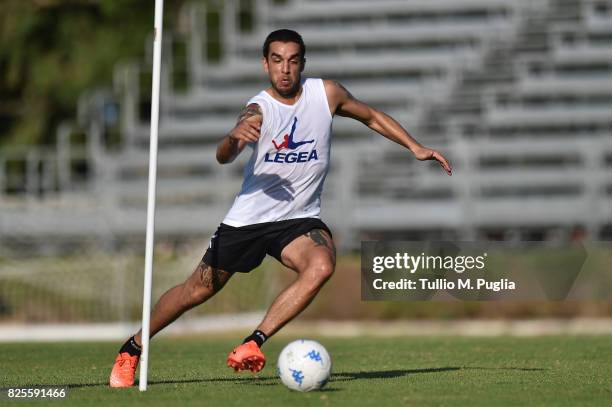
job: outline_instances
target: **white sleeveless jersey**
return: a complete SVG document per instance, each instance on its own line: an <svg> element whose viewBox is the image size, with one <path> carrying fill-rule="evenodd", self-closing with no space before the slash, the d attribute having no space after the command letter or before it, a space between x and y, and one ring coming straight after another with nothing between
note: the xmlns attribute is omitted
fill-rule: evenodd
<svg viewBox="0 0 612 407"><path fill-rule="evenodd" d="M247 104L257 103L263 112L263 121L258 142L248 144L252 149L252 155L244 171L244 179L242 187L223 222L228 225L238 227L258 223L310 217L320 218L320 196L329 165L331 128L332 117L322 79L309 78L302 81L302 92L297 102L293 105L282 104L264 91L250 99Z"/></svg>

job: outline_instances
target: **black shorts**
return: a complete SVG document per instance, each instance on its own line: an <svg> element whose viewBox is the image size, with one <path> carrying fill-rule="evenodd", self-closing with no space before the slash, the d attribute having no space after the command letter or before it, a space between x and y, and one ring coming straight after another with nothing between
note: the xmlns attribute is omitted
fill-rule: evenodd
<svg viewBox="0 0 612 407"><path fill-rule="evenodd" d="M323 229L331 235L330 229L318 218L301 218L274 222L268 222L249 225L241 227L234 227L221 223L219 227L211 239L209 247L203 257L202 261L211 266L231 273L238 272L247 273L259 266L267 254L272 256L281 262L281 253L285 246L298 237L314 229Z"/></svg>

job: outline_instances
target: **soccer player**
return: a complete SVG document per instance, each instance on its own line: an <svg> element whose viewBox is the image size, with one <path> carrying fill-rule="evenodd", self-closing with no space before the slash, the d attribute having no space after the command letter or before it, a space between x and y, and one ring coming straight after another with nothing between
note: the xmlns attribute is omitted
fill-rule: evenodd
<svg viewBox="0 0 612 407"><path fill-rule="evenodd" d="M450 176L452 168L442 154L419 144L391 117L356 99L341 85L335 81L301 77L305 64L305 46L300 34L283 28L270 33L263 46L263 69L268 74L271 86L250 99L238 117L237 124L218 144L216 158L220 164L230 163L248 146L251 150L251 157L244 171L244 182L231 208L211 239L209 247L192 275L183 283L166 291L155 305L150 322L150 336L154 335L188 310L206 301L218 292L235 273L247 273L257 267L268 253L296 273L296 279L277 296L262 321L248 337L228 355L227 365L236 370L260 371L265 366L265 356L260 349L265 341L306 308L334 272L336 253L331 231L320 219L320 197L324 180L329 167L331 126L334 115L351 117L412 152L417 160L436 160ZM141 331L126 341L119 351L110 378L111 387L132 386L140 354Z"/></svg>

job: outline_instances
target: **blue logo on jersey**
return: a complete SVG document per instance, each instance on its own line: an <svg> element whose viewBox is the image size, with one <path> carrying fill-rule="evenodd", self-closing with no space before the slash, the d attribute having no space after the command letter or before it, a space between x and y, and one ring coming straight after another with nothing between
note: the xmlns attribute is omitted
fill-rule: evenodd
<svg viewBox="0 0 612 407"><path fill-rule="evenodd" d="M306 152L294 153L277 153L271 156L270 153L266 153L264 159L265 162L286 163L302 163L307 162L313 160L318 160L317 151L313 149L310 153Z"/></svg>
<svg viewBox="0 0 612 407"><path fill-rule="evenodd" d="M294 150L303 145L313 143L315 139L311 140L294 141L294 136L298 121L297 117L295 117L289 134L285 134L283 138L283 143L277 144L275 140L271 140L277 152L271 156L271 153L266 153L264 159L265 162L283 163L301 163L308 162L312 160L318 160L316 148L309 152L291 153L281 153L277 151L284 149Z"/></svg>

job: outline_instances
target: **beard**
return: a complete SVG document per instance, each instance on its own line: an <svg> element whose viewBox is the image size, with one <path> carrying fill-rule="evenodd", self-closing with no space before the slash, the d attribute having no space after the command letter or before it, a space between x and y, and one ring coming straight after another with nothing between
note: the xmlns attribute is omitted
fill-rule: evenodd
<svg viewBox="0 0 612 407"><path fill-rule="evenodd" d="M272 80L270 82L273 89L281 96L285 98L290 98L295 96L300 91L301 85L301 78L298 77L298 80L288 89L279 89L276 85Z"/></svg>

